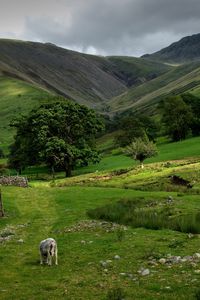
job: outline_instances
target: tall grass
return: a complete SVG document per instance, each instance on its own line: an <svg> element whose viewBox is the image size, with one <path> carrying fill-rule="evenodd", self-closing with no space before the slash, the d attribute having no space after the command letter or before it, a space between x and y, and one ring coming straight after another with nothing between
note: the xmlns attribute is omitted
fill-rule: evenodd
<svg viewBox="0 0 200 300"><path fill-rule="evenodd" d="M155 201L148 201L144 203L144 200L136 199L132 201L122 200L114 204L108 205L91 210L88 211L89 217L97 219L103 219L109 221L131 226L135 228L140 227L156 230L163 229L169 229L186 233L200 233L200 213L199 211L188 214L177 214L175 209L171 206L167 204L157 205Z"/></svg>

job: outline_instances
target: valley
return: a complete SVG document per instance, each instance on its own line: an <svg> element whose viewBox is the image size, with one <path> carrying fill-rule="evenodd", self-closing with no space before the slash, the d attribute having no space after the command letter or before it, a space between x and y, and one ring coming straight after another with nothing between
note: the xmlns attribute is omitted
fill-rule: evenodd
<svg viewBox="0 0 200 300"><path fill-rule="evenodd" d="M1 192L5 214L0 220L0 296L2 300L18 299L22 300L31 299L109 300L172 299L199 299L200 295L199 283L200 269L200 200L200 136L190 127L184 139L174 142L166 132L167 125L161 122L162 117L159 105L172 95L174 101L181 101L184 94L187 101L186 107L191 113L191 121L198 133L198 116L192 113L192 109L198 108L198 102L200 94L200 63L198 54L190 56L185 54L178 58L173 46L173 55L167 50L140 58L121 56L102 56L88 55L58 47L49 43L37 43L1 39L0 44L0 149L5 154L0 159L1 176L19 176L17 167L10 167L8 154L17 132L24 146L31 152L30 159L41 150L37 163L26 162L26 155L19 158L25 163L21 169L21 176L28 180L28 187L9 186L1 185ZM149 122L157 121L156 134L152 139L157 146L157 155L144 159L144 169L136 158L125 155L125 146L118 145L115 138L120 134L126 133L124 125L128 121L145 129L138 116ZM58 266L41 266L39 262L39 242L48 236L56 239L58 246ZM94 109L105 124L104 132L98 133L96 141L96 148L99 155L93 162L84 161L84 157L94 145L95 121L85 118L86 110L81 106L75 106L74 102ZM72 176L66 178L62 163L65 153L79 157L72 169ZM10 124L23 115L28 115L33 108L35 113L29 118L32 122L18 132ZM29 125L35 122L38 130L43 129L35 141L36 149L29 149L26 143L34 141L34 129ZM68 126L58 127L63 121L67 111ZM62 110L62 104L68 104L72 111ZM40 144L50 146L42 153ZM19 150L21 145L16 143L13 154ZM84 120L87 126L91 131L83 130ZM77 110L82 118L77 122ZM94 112L87 110L88 115L92 117ZM52 151L54 155L44 156ZM85 132L82 137L79 131ZM72 119L76 122L72 127ZM183 47L182 40L179 47Z"/></svg>

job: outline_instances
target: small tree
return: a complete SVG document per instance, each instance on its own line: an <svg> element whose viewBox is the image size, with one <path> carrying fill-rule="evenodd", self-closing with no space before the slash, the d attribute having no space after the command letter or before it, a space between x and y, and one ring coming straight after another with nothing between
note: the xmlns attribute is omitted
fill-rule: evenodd
<svg viewBox="0 0 200 300"><path fill-rule="evenodd" d="M153 142L149 141L147 137L144 139L139 138L134 140L130 145L126 147L125 152L126 155L129 156L135 160L136 160L140 161L141 167L142 168L144 167L143 163L145 159L155 156L159 153L158 152L156 145Z"/></svg>

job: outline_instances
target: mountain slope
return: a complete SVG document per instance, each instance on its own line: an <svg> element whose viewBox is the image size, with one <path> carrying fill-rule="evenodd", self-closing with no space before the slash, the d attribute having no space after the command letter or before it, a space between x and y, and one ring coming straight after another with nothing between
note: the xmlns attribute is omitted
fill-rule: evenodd
<svg viewBox="0 0 200 300"><path fill-rule="evenodd" d="M200 86L200 62L198 63L193 63L179 66L162 75L155 79L145 83L137 87L131 88L123 94L118 96L114 98L110 101L110 109L113 113L117 112L121 112L129 109L136 110L147 111L152 112L155 108L159 101L165 97L170 95L179 94L191 90L192 88Z"/></svg>
<svg viewBox="0 0 200 300"><path fill-rule="evenodd" d="M185 37L178 41L163 49L152 54L147 54L141 57L150 60L160 61L164 62L173 63L182 63L200 60L200 34L193 34L195 35Z"/></svg>
<svg viewBox="0 0 200 300"><path fill-rule="evenodd" d="M143 81L150 80L153 76L155 77L169 70L169 67L163 64L151 62L151 63L141 59L130 58L129 63L133 60L131 67L131 71L127 69L127 63L119 63L122 59L115 59L84 54L64 49L51 44L46 44L31 42L27 42L12 40L0 40L0 73L7 76L20 78L35 85L57 93L98 110L102 110L106 102L110 99L126 91L128 86L141 83L140 77L142 72ZM141 71L144 67L146 71ZM131 84L129 79L131 76Z"/></svg>
<svg viewBox="0 0 200 300"><path fill-rule="evenodd" d="M20 114L26 114L32 109L40 104L49 102L54 100L54 96L45 91L23 81L17 79L13 79L1 76L0 79L0 148L7 149L7 147L12 141L14 133L14 129L9 126L10 122L15 118L20 116Z"/></svg>

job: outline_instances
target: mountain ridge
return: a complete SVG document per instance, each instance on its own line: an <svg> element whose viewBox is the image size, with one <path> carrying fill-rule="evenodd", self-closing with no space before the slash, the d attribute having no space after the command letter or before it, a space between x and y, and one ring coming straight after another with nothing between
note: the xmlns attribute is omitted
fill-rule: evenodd
<svg viewBox="0 0 200 300"><path fill-rule="evenodd" d="M184 37L168 46L162 49L151 54L146 54L140 57L142 58L150 60L163 62L174 63L182 63L191 62L195 61L200 60L200 33L196 34Z"/></svg>
<svg viewBox="0 0 200 300"><path fill-rule="evenodd" d="M132 69L127 71L127 62L123 62L122 58L114 58L89 55L65 49L49 43L39 43L0 39L0 73L3 75L22 79L41 88L52 91L65 97L76 101L79 103L87 105L97 110L101 110L108 100L124 92L129 86L138 85L146 81L151 80L152 76L156 77L168 71L169 67L161 63L151 62L138 58L129 58ZM143 73L142 69L145 69Z"/></svg>

